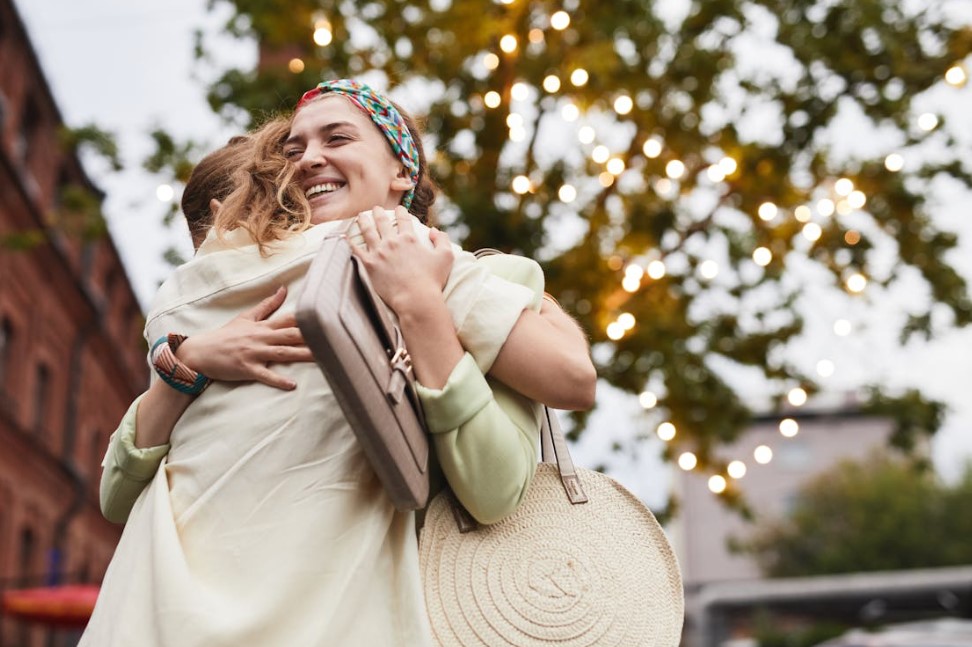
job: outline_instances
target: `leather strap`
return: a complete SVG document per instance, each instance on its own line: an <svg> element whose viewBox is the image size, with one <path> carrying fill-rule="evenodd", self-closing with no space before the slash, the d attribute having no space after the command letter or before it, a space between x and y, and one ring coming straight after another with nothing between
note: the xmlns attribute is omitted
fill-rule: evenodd
<svg viewBox="0 0 972 647"><path fill-rule="evenodd" d="M541 423L541 460L545 463L556 463L561 480L569 500L573 504L587 503L589 499L584 491L574 465L556 413L544 405Z"/></svg>

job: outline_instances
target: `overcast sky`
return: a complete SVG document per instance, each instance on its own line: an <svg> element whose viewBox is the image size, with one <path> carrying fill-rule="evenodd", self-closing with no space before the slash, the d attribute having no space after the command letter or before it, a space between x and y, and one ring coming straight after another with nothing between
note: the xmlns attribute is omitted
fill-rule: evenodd
<svg viewBox="0 0 972 647"><path fill-rule="evenodd" d="M234 131L217 120L204 100L205 81L194 77L191 30L202 26L217 39L220 18L208 15L201 0L170 0L165 3L134 3L122 0L15 0L67 125L78 126L93 122L118 134L126 162L135 168L149 148L148 131L159 124L178 134L219 145ZM953 477L972 455L972 330L955 333L930 344L914 344L903 350L879 331L870 331L867 336L821 352L830 353L838 365L835 388L863 376L879 376L898 386L920 385L930 396L946 400L953 409L947 423L936 439L933 456L942 473ZM107 174L88 164L95 181L108 193L105 208L111 231L141 302L146 306L158 284L172 271L160 255L173 244L188 256L191 247L181 222L168 229L159 226L164 207L155 197L156 181L134 168L120 174ZM579 451L589 458L584 463L599 462L612 441L630 438L638 404L626 399L611 406L596 414L598 434L589 434ZM946 192L940 213L943 226L961 233L965 252L957 263L968 278L972 278L972 241L967 192ZM618 466L618 477L651 503L663 500L661 480L638 477L638 471L660 469L651 456L657 448L649 443L640 459ZM967 88L949 95L945 101L956 104L954 111L972 138L972 95ZM224 37L223 59L253 60L255 54L250 47L232 47ZM824 348L834 340L820 340Z"/></svg>

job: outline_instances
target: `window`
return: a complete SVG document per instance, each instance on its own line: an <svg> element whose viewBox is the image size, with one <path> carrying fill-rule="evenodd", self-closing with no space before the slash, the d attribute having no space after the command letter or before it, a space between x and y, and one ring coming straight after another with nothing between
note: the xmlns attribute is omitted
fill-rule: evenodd
<svg viewBox="0 0 972 647"><path fill-rule="evenodd" d="M34 137L40 125L40 109L36 101L33 97L28 97L25 101L21 117L20 126L15 143L16 149L16 153L20 158L22 162L26 164L29 160Z"/></svg>
<svg viewBox="0 0 972 647"><path fill-rule="evenodd" d="M20 542L18 554L18 563L20 567L20 578L22 585L27 586L31 585L30 577L35 574L35 561L37 549L36 544L36 538L33 531L30 527L25 527L21 530L20 537Z"/></svg>
<svg viewBox="0 0 972 647"><path fill-rule="evenodd" d="M36 434L41 435L47 422L47 414L49 406L50 378L50 371L45 364L39 364L36 371L34 389L34 430Z"/></svg>

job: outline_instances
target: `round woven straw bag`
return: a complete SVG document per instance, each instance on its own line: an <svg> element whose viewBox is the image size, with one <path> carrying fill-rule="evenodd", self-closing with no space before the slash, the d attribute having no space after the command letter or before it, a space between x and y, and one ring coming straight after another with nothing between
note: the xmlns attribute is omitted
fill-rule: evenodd
<svg viewBox="0 0 972 647"><path fill-rule="evenodd" d="M683 616L683 593L677 560L659 523L641 501L610 477L590 470L573 468L560 429L556 463L541 463L522 504L511 516L498 523L465 532L458 530L455 500L449 492L436 496L428 508L420 538L420 559L429 618L438 644L444 647L556 646L560 647L677 646L680 641Z"/></svg>

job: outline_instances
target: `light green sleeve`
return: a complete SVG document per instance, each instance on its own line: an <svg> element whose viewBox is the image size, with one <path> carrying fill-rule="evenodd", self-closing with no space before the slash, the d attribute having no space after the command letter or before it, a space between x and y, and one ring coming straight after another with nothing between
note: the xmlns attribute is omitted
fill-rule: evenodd
<svg viewBox="0 0 972 647"><path fill-rule="evenodd" d="M468 352L453 370L445 386L440 391L417 386L438 461L446 478L460 502L478 522L489 524L502 520L516 509L526 492L537 466L537 453L542 407L499 382L486 377ZM481 257L477 263L487 266L492 274L529 288L533 294L528 307L539 311L545 279L539 265L530 259L506 254Z"/></svg>
<svg viewBox="0 0 972 647"><path fill-rule="evenodd" d="M466 353L454 369L444 387L438 390L417 386L438 461L443 472L458 499L474 518L481 523L496 523L512 513L520 503L536 470L540 415L540 407L502 384L485 378L471 355Z"/></svg>
<svg viewBox="0 0 972 647"><path fill-rule="evenodd" d="M134 445L137 408L144 394L133 402L110 439L108 449L102 465L103 469L100 485L100 505L103 516L110 521L116 523L125 523L137 498L154 477L162 461L170 449L169 444L146 448L139 448Z"/></svg>

